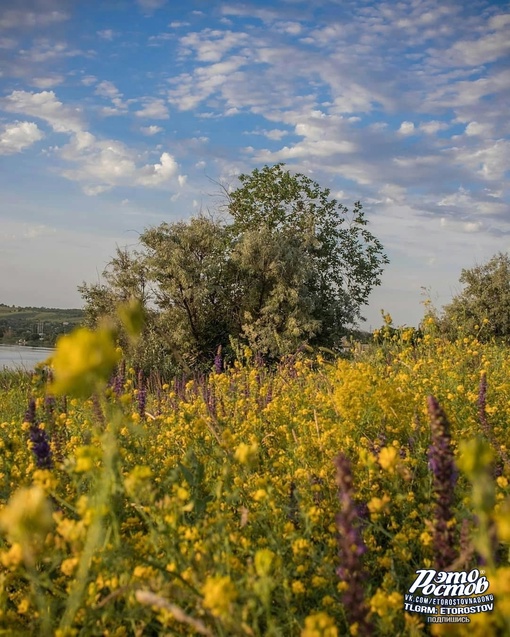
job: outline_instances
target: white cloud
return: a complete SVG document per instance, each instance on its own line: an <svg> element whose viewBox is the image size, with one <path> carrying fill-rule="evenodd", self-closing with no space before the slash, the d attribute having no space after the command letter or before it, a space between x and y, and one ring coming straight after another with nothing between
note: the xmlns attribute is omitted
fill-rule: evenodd
<svg viewBox="0 0 510 637"><path fill-rule="evenodd" d="M90 86L97 82L97 78L96 77L91 75L87 75L81 79L81 83L85 86Z"/></svg>
<svg viewBox="0 0 510 637"><path fill-rule="evenodd" d="M149 136L151 136L163 131L163 128L160 127L155 125L151 125L147 127L141 127L140 129L143 134Z"/></svg>
<svg viewBox="0 0 510 637"><path fill-rule="evenodd" d="M14 91L0 103L5 110L34 116L46 121L55 131L70 134L70 140L65 146L55 149L59 157L73 166L63 168L61 174L66 178L81 183L85 194L96 195L118 185L138 185L152 187L163 185L177 175L178 164L168 152L162 152L159 163L137 166L137 157L134 151L120 141L108 139L99 139L84 128L83 122L78 111L67 106L58 100L52 90L34 94L23 91ZM10 129L5 132L6 139L5 146L11 152L16 152L16 144L22 148L37 140L39 134L36 124L27 123L19 129ZM101 82L98 86L97 92L116 101L119 94L115 86L110 82ZM147 105L158 107L161 100L155 100Z"/></svg>
<svg viewBox="0 0 510 637"><path fill-rule="evenodd" d="M488 124L481 124L475 121L472 121L467 125L465 130L465 134L469 136L486 136L490 134L492 127Z"/></svg>
<svg viewBox="0 0 510 637"><path fill-rule="evenodd" d="M234 49L248 44L250 40L248 34L241 32L235 32L227 30L220 30L206 29L201 32L193 32L186 35L180 39L180 43L183 48L183 53L189 55L195 50L196 59L201 62L220 62L226 53Z"/></svg>
<svg viewBox="0 0 510 637"><path fill-rule="evenodd" d="M289 131L280 129L273 129L269 130L263 129L261 130L247 131L246 134L255 135L261 135L269 139L277 141L281 140L285 136L290 134Z"/></svg>
<svg viewBox="0 0 510 637"><path fill-rule="evenodd" d="M500 58L507 57L510 53L510 39L507 32L503 30L487 34L476 40L465 40L456 42L450 49L445 52L448 60L459 66L473 66L490 63Z"/></svg>
<svg viewBox="0 0 510 637"><path fill-rule="evenodd" d="M403 121L398 131L401 135L410 135L414 133L415 129L414 123L407 121Z"/></svg>
<svg viewBox="0 0 510 637"><path fill-rule="evenodd" d="M420 123L418 127L420 131L430 135L433 135L439 131L448 129L449 125L445 122L434 120L431 121L425 122Z"/></svg>
<svg viewBox="0 0 510 637"><path fill-rule="evenodd" d="M454 231L459 232L466 233L470 234L477 233L484 229L484 224L480 221L467 221L465 222L457 219L451 218L442 217L440 220L440 224L441 228L447 228Z"/></svg>
<svg viewBox="0 0 510 637"><path fill-rule="evenodd" d="M137 179L137 183L148 186L153 186L162 184L175 176L178 169L178 165L174 158L169 153L165 152L160 156L160 163L145 166L140 172L140 174Z"/></svg>
<svg viewBox="0 0 510 637"><path fill-rule="evenodd" d="M30 80L30 84L35 87L41 89L45 89L52 88L61 84L64 82L64 76L55 74L46 76L33 78Z"/></svg>
<svg viewBox="0 0 510 637"><path fill-rule="evenodd" d="M81 56L84 52L79 49L70 49L65 42L56 42L50 39L36 39L34 45L29 49L21 49L19 52L20 58L30 64L38 64L45 63L63 58Z"/></svg>
<svg viewBox="0 0 510 637"><path fill-rule="evenodd" d="M510 25L510 13L505 14L501 14L491 17L489 21L489 27L492 29L503 29Z"/></svg>
<svg viewBox="0 0 510 637"><path fill-rule="evenodd" d="M179 167L174 158L167 152L162 152L159 163L137 166L137 157L134 151L119 141L110 139L100 140L90 133L86 132L81 132L74 135L68 144L60 150L60 157L70 163L75 164L77 168L69 168L62 171L64 177L82 184L83 191L88 195L97 195L116 186L129 186L138 185L148 187L156 187L163 186L175 178Z"/></svg>
<svg viewBox="0 0 510 637"><path fill-rule="evenodd" d="M94 93L100 96L109 98L113 100L117 98L122 95L119 91L111 81L105 81L101 81L96 87Z"/></svg>
<svg viewBox="0 0 510 637"><path fill-rule="evenodd" d="M17 153L27 148L44 137L44 133L39 129L35 123L24 121L5 125L0 132L0 155L5 155Z"/></svg>
<svg viewBox="0 0 510 637"><path fill-rule="evenodd" d="M282 22L276 24L276 30L291 35L295 36L299 35L302 31L302 27L300 23L296 22L288 21L290 22Z"/></svg>
<svg viewBox="0 0 510 637"><path fill-rule="evenodd" d="M154 98L152 99L145 99L143 108L140 110L135 112L135 115L139 117L155 119L168 119L169 115L168 110L163 100L158 98Z"/></svg>
<svg viewBox="0 0 510 637"><path fill-rule="evenodd" d="M106 107L102 108L101 113L106 116L120 115L126 112L128 108L127 102L122 100L123 95L111 81L104 80L98 83L94 92L101 97L111 100L114 107Z"/></svg>
<svg viewBox="0 0 510 637"><path fill-rule="evenodd" d="M27 92L22 90L16 90L6 97L0 100L0 105L6 112L21 113L42 119L48 123L57 132L76 132L82 130L83 125L80 109L66 106L57 99L54 91L45 91L38 93Z"/></svg>

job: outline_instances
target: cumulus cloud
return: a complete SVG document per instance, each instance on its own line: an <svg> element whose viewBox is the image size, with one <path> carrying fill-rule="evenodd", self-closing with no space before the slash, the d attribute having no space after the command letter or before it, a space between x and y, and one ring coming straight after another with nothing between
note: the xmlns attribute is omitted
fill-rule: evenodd
<svg viewBox="0 0 510 637"><path fill-rule="evenodd" d="M415 129L414 123L407 121L403 121L398 131L401 135L411 135L414 133Z"/></svg>
<svg viewBox="0 0 510 637"><path fill-rule="evenodd" d="M472 121L467 125L465 130L465 134L469 136L482 136L490 134L492 128L490 124L484 123L486 124L481 124L475 121Z"/></svg>
<svg viewBox="0 0 510 637"><path fill-rule="evenodd" d="M152 165L147 165L142 168L137 179L137 183L148 186L153 186L162 184L175 176L178 170L178 165L174 158L169 153L165 152L160 156L160 162Z"/></svg>
<svg viewBox="0 0 510 637"><path fill-rule="evenodd" d="M75 168L64 169L62 173L65 178L81 183L86 195L96 195L116 186L129 186L138 185L148 187L156 187L165 185L175 178L178 170L178 165L174 158L167 152L163 152L158 163L138 166L136 153L124 144L115 140L100 140L90 133L82 131L74 135L68 144L60 150L60 157L70 163L75 164Z"/></svg>
<svg viewBox="0 0 510 637"><path fill-rule="evenodd" d="M17 153L27 148L44 137L44 133L40 130L34 122L23 121L5 125L0 132L0 155L5 155Z"/></svg>
<svg viewBox="0 0 510 637"><path fill-rule="evenodd" d="M57 132L74 132L82 130L83 124L80 109L67 106L60 102L53 91L43 91L39 93L28 92L21 90L16 90L6 97L0 100L0 105L6 112L20 113L41 119L45 121Z"/></svg>
<svg viewBox="0 0 510 637"><path fill-rule="evenodd" d="M61 174L66 178L81 183L85 194L96 195L118 185L137 185L149 187L163 186L178 174L178 164L168 152L162 152L159 163L140 166L135 152L122 142L110 139L100 139L87 130L78 110L65 105L59 101L53 91L44 91L40 93L30 93L23 91L15 91L0 102L4 110L34 116L47 122L56 132L67 133L70 141L60 148L55 149L57 156L69 165L61 170ZM16 127L9 128L4 131L4 152L16 152L41 138L42 134L34 123L26 122ZM120 94L114 84L104 80L95 88L98 94L120 102ZM151 135L157 131L148 127Z"/></svg>

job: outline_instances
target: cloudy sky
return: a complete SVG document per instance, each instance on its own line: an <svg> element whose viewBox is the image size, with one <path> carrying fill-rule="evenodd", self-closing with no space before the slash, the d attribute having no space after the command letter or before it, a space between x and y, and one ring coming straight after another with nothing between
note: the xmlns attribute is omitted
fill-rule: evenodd
<svg viewBox="0 0 510 637"><path fill-rule="evenodd" d="M358 198L364 205L372 231L383 243L391 262L366 311L367 327L381 325L380 309L389 310L397 324L416 324L422 315L423 287L439 307L459 291L459 272L510 248L509 172L510 168L510 3L484 0L406 0L385 2L361 0L255 0L251 2L204 0L107 0L92 2L64 0L1 0L0 19L0 303L77 308L82 303L76 285L97 280L116 245L136 245L138 235L146 226L183 219L218 205L218 182L235 188L237 174L280 161L316 180L349 208Z"/></svg>

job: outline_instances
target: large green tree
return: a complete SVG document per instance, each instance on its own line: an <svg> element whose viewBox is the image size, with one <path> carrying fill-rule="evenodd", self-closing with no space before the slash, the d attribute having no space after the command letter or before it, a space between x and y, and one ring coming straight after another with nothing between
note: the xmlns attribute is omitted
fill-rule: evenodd
<svg viewBox="0 0 510 637"><path fill-rule="evenodd" d="M485 263L469 269L463 269L459 281L464 285L464 289L452 299L452 302L444 307L440 323L447 334L452 337L465 333L473 334L479 331L481 340L492 337L510 339L510 258L507 253L500 252Z"/></svg>
<svg viewBox="0 0 510 637"><path fill-rule="evenodd" d="M195 368L210 364L219 344L227 351L231 343L248 344L252 349L273 359L293 351L302 343L335 348L346 330L355 324L373 286L379 284L383 266L387 261L379 241L370 233L360 204L356 202L352 213L329 196L330 192L303 174L292 174L279 164L239 176L241 187L227 195L228 220L224 221L201 216L187 222L167 223L146 230L140 237L140 248L133 256L120 249L106 270L104 284L80 287L91 322L115 306L115 302L133 296L141 300L148 309L147 335L141 343L159 343L159 358L171 357L177 367Z"/></svg>

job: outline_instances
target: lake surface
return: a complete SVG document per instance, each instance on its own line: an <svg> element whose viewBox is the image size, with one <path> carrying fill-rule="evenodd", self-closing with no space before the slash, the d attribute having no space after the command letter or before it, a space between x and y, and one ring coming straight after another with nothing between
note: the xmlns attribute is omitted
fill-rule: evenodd
<svg viewBox="0 0 510 637"><path fill-rule="evenodd" d="M23 346L0 345L0 370L5 368L12 369L19 369L32 370L37 363L45 360L52 354L54 350L50 348Z"/></svg>

